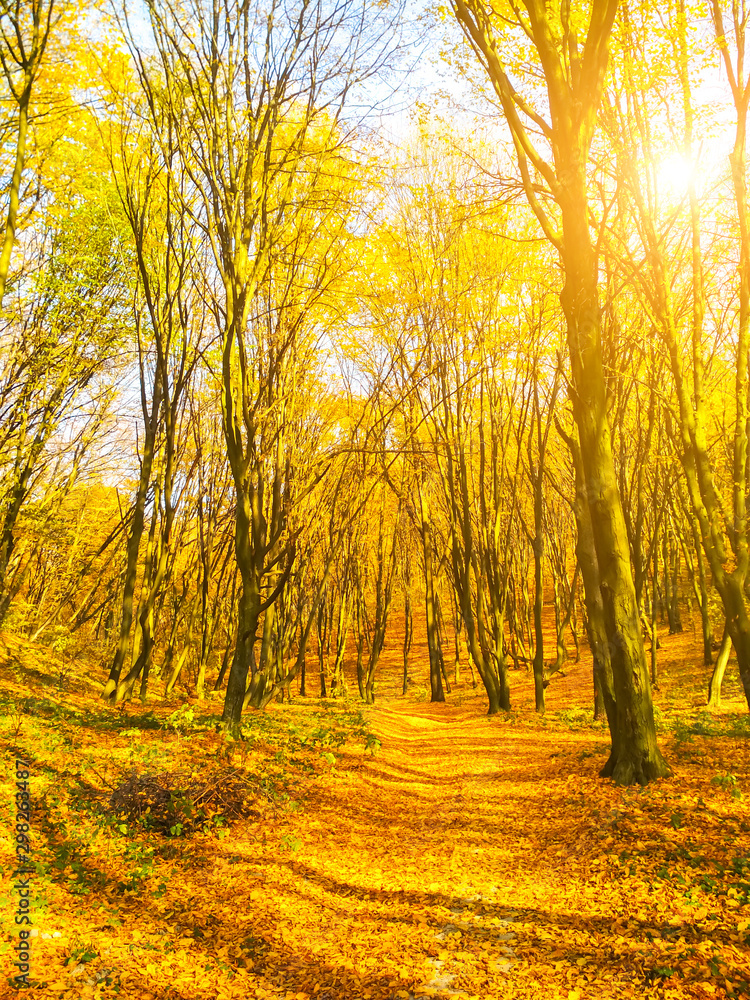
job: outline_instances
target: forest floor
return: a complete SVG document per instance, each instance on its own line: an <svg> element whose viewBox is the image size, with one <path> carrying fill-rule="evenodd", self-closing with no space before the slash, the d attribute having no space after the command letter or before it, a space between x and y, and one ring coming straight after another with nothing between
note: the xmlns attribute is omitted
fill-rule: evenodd
<svg viewBox="0 0 750 1000"><path fill-rule="evenodd" d="M248 716L242 741L227 740L215 729L221 702L129 704L117 711L102 704L86 663L59 664L48 651L5 636L0 643L0 747L3 757L0 848L5 876L13 870L15 760L30 761L32 857L29 997L123 997L145 1000L250 998L403 1000L419 996L491 998L750 997L750 725L735 676L728 672L724 709L711 715L701 708L705 678L692 633L663 639L657 707L660 740L674 776L644 788L620 788L596 776L608 752L607 734L590 710L590 661L571 666L548 687L548 711L542 719L533 712L531 679L523 670L512 674L513 713L489 719L481 692L461 682L444 704L430 705L422 688L399 695L398 647L383 663L377 706L301 697ZM12 995L17 884L6 876L0 899L0 951L5 962L0 996ZM417 647L413 673L423 673Z"/></svg>

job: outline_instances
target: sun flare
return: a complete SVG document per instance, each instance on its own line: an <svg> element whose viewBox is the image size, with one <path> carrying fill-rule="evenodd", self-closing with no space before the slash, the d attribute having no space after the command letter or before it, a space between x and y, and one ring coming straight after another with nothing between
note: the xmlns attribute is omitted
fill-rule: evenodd
<svg viewBox="0 0 750 1000"><path fill-rule="evenodd" d="M673 153L661 160L658 165L656 171L657 188L660 194L669 200L679 200L687 196L691 183L695 183L698 178L698 173L695 163L680 153Z"/></svg>

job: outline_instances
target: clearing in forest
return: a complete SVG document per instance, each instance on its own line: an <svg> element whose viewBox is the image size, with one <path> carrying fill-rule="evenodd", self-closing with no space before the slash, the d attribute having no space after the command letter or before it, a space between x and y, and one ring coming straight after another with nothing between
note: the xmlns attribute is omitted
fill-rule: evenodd
<svg viewBox="0 0 750 1000"><path fill-rule="evenodd" d="M513 679L518 712L488 719L478 693L462 686L444 706L388 693L374 708L302 698L247 717L244 741L228 741L216 731L217 705L105 708L84 676L57 677L40 666L40 650L7 644L0 674L2 705L4 871L12 871L14 759L23 754L32 763L30 997L126 997L141 1000L192 1000L196 998L371 998L377 1000L423 996L492 998L715 997L750 995L750 826L744 794L750 793L747 716L733 709L712 717L686 702L673 704L687 639L669 639L664 656L660 737L675 776L641 789L620 789L596 776L608 746L606 730L590 719L588 668L572 667L560 681L545 720L528 711L529 681L525 675ZM17 892L6 878L2 897L4 976L13 975Z"/></svg>

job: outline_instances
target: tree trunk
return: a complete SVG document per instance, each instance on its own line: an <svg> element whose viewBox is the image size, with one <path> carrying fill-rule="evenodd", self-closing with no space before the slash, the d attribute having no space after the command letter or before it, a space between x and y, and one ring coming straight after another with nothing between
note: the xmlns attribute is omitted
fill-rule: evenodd
<svg viewBox="0 0 750 1000"><path fill-rule="evenodd" d="M343 666L351 616L351 600L345 586L341 594L341 601L339 610L338 627L336 645L336 653L332 675L331 692L333 696L343 696L345 692Z"/></svg>
<svg viewBox="0 0 750 1000"><path fill-rule="evenodd" d="M653 565L652 588L651 612L651 683L655 687L657 683L657 671L658 667L657 660L658 639L657 626L657 597L658 575L658 538L655 537L653 547ZM658 533L658 523L656 529Z"/></svg>
<svg viewBox="0 0 750 1000"><path fill-rule="evenodd" d="M413 635L413 623L410 592L406 588L405 593L404 611L405 625L403 648L403 667L402 694L406 696L409 678L408 672L409 664L409 655L412 643Z"/></svg>
<svg viewBox="0 0 750 1000"><path fill-rule="evenodd" d="M326 601L322 600L318 608L316 618L316 625L318 641L318 654L320 697L327 698L327 691L324 661L325 653L326 627L327 617L327 608Z"/></svg>
<svg viewBox="0 0 750 1000"><path fill-rule="evenodd" d="M186 632L183 650L180 654L173 670L167 681L165 688L165 696L171 693L175 686L181 674L190 651L191 645L192 631L195 609L195 604L193 604L189 613L186 628Z"/></svg>
<svg viewBox="0 0 750 1000"><path fill-rule="evenodd" d="M607 393L601 353L601 314L598 300L597 267L590 236L584 163L566 162L566 183L561 184L560 200L563 224L563 259L566 282L560 299L565 313L573 379L572 405L578 430L587 499L598 566L605 625L614 685L616 714L612 728L612 756L601 773L612 776L617 784L644 784L670 773L657 744L650 685L630 560L629 543L615 473L607 408Z"/></svg>
<svg viewBox="0 0 750 1000"><path fill-rule="evenodd" d="M609 643L607 636L604 607L590 509L587 501L584 472L580 449L577 441L566 434L558 422L557 427L570 449L575 472L576 494L573 508L577 529L576 554L583 581L587 636L593 659L594 711L595 719L605 714L610 728L611 744L610 756L602 771L608 771L618 756L620 734L617 722L616 702Z"/></svg>
<svg viewBox="0 0 750 1000"><path fill-rule="evenodd" d="M153 460L157 417L160 403L160 395L157 389L154 394L151 410L151 418L146 427L146 436L138 486L135 499L133 516L127 544L119 638L108 679L102 692L102 699L109 700L113 697L120 679L120 674L128 652L133 618L134 595L138 572L138 557L144 528L146 499L150 483Z"/></svg>
<svg viewBox="0 0 750 1000"><path fill-rule="evenodd" d="M196 697L203 700L205 692L205 677L210 645L208 598L211 566L210 539L206 539L206 534L203 529L202 523L204 516L202 497L198 505L198 516L201 522L199 534L202 570L201 583L201 640L199 661L196 682Z"/></svg>
<svg viewBox="0 0 750 1000"><path fill-rule="evenodd" d="M590 229L591 214L587 188L587 161L605 82L611 32L617 8L616 0L592 5L587 25L585 17L565 45L553 21L555 16L543 0L529 0L523 5L528 13L527 34L538 55L548 99L549 126L546 124L554 163L543 160L523 122L527 114L509 81L502 48L493 32L486 7L470 0L453 0L453 9L475 48L481 53L513 135L527 199L545 233L559 253L566 280L560 299L565 317L571 368L570 396L579 437L587 504L590 512L615 695L616 715L610 722L614 753L603 771L620 784L646 783L670 772L657 746L652 700L630 558L630 548L613 459L602 348L602 317L598 291L599 262ZM529 160L543 175L560 210L560 223L548 216L533 180Z"/></svg>
<svg viewBox="0 0 750 1000"><path fill-rule="evenodd" d="M454 629L454 682L457 686L460 681L461 643L461 622L459 610L456 602L455 589L451 588L451 595L452 621Z"/></svg>
<svg viewBox="0 0 750 1000"><path fill-rule="evenodd" d="M364 647L365 639L364 634L360 632L357 638L357 654L356 671L359 694L362 699L366 700L364 681Z"/></svg>
<svg viewBox="0 0 750 1000"><path fill-rule="evenodd" d="M255 578L249 575L245 577L240 566L242 578L242 588L238 605L238 636L229 674L222 718L225 727L234 732L238 731L245 699L248 675L254 660L254 647L257 640L257 631L260 612L260 595Z"/></svg>
<svg viewBox="0 0 750 1000"><path fill-rule="evenodd" d="M675 539L673 551L672 582L673 612L673 616L675 624L675 632L680 634L683 630L683 626L681 617L680 594L680 548Z"/></svg>
<svg viewBox="0 0 750 1000"><path fill-rule="evenodd" d="M274 633L275 619L275 605L271 604L265 611L261 641L260 652L257 665L251 660L251 678L246 690L243 705L243 710L251 704L256 708L261 708L266 702L267 693L273 688L275 681Z"/></svg>
<svg viewBox="0 0 750 1000"><path fill-rule="evenodd" d="M543 624L543 552L542 497L541 472L534 486L534 516L535 532L532 545L534 557L534 599L533 603L534 643L533 671L535 695L535 708L538 713L543 714L545 710L544 679L544 647Z"/></svg>
<svg viewBox="0 0 750 1000"><path fill-rule="evenodd" d="M721 704L721 691L724 675L731 651L732 642L728 627L725 625L722 641L718 654L716 662L709 682L708 691L707 706L716 709L720 708Z"/></svg>
<svg viewBox="0 0 750 1000"><path fill-rule="evenodd" d="M713 637L709 612L709 597L702 549L694 518L691 517L691 527L693 531L698 571L700 599L701 625L703 652L703 660L704 666L710 666L713 661L713 651L712 647Z"/></svg>
<svg viewBox="0 0 750 1000"><path fill-rule="evenodd" d="M437 630L437 646L441 672L445 692L450 695L452 691L450 680L446 668L444 651L445 647L445 628L441 602L439 593L435 592L435 607Z"/></svg>
<svg viewBox="0 0 750 1000"><path fill-rule="evenodd" d="M172 513L171 504L167 506L160 534L157 539L157 526L160 519L159 512L160 484L157 480L154 493L154 511L149 533L144 569L141 599L136 634L133 643L133 664L125 679L119 681L112 697L115 704L131 697L133 689L139 677L143 674L141 689L141 700L145 701L149 669L154 646L155 618L155 607L166 573L169 553L167 548L171 530Z"/></svg>
<svg viewBox="0 0 750 1000"><path fill-rule="evenodd" d="M425 610L429 659L431 702L445 702L440 662L439 637L438 633L435 600L433 554L432 538L425 484L420 484L421 533L423 550L425 581Z"/></svg>
<svg viewBox="0 0 750 1000"><path fill-rule="evenodd" d="M19 197L24 165L28 130L29 110L34 72L29 66L25 73L25 81L18 103L19 117L14 164L9 193L8 210L0 255L0 308L3 302L10 266L10 262L15 238L19 204Z"/></svg>
<svg viewBox="0 0 750 1000"><path fill-rule="evenodd" d="M306 657L307 635L310 633L300 623L300 637L297 657L300 663L300 676L299 695L306 698Z"/></svg>
<svg viewBox="0 0 750 1000"><path fill-rule="evenodd" d="M747 613L743 591L735 575L728 575L725 579L725 607L729 607L731 614L727 621L727 625L737 658L743 690L747 702L750 706L750 619Z"/></svg>

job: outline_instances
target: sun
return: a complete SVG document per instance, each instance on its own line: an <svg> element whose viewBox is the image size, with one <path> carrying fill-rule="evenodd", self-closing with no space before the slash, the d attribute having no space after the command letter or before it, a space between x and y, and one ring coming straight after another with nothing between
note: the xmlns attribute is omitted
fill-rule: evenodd
<svg viewBox="0 0 750 1000"><path fill-rule="evenodd" d="M672 153L658 162L656 169L657 188L660 195L668 201L679 201L687 196L691 183L697 182L697 172L695 163L680 153Z"/></svg>

